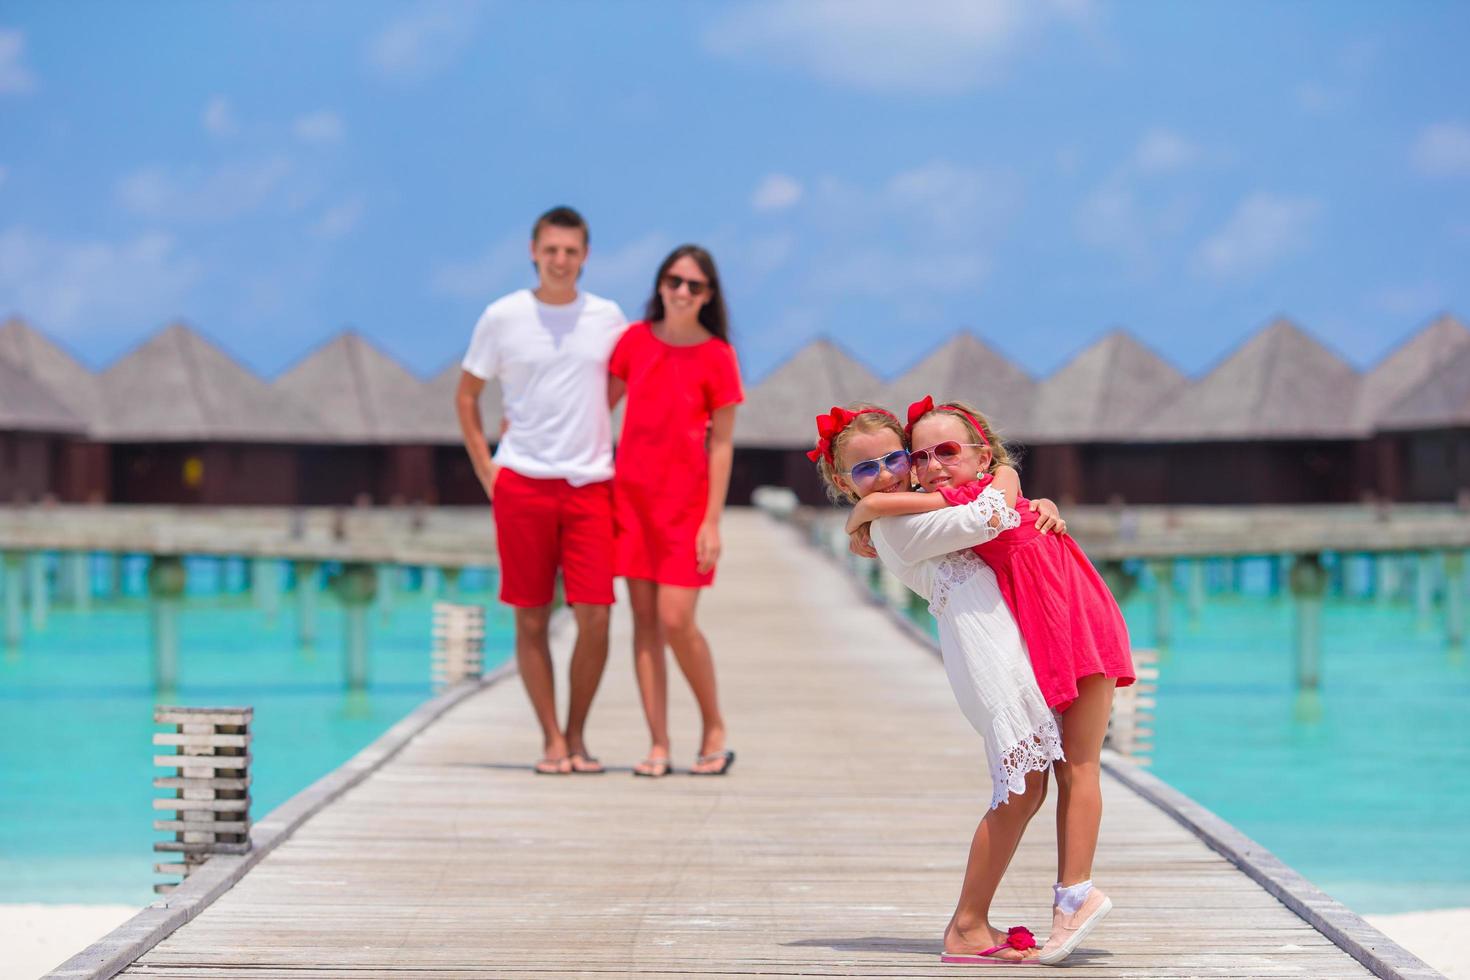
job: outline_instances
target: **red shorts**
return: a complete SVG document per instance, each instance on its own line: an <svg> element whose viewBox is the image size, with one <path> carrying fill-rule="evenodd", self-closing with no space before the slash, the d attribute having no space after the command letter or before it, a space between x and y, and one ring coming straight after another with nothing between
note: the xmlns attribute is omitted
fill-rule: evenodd
<svg viewBox="0 0 1470 980"><path fill-rule="evenodd" d="M501 602L518 607L537 607L552 603L557 569L562 571L566 602L611 605L614 601L612 564L613 550L613 525L610 480L574 488L565 479L535 479L502 467L495 478L492 508L500 560Z"/></svg>

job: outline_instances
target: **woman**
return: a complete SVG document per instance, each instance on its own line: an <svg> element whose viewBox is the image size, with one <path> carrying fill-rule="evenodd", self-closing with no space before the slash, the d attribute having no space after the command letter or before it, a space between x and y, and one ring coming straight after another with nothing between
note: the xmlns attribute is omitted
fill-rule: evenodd
<svg viewBox="0 0 1470 980"><path fill-rule="evenodd" d="M615 574L626 578L634 617L634 662L651 743L647 756L634 769L635 776L660 777L672 773L667 718L666 643L672 650L698 704L703 726L701 745L691 771L694 775L724 775L734 762L718 702L715 671L709 647L694 618L700 591L712 584L721 549L719 524L727 493L733 454L732 438L736 407L743 399L738 363L728 340L727 314L716 265L705 248L683 244L668 255L659 267L643 321L631 325L614 350L609 365L609 405L628 398L614 476Z"/></svg>

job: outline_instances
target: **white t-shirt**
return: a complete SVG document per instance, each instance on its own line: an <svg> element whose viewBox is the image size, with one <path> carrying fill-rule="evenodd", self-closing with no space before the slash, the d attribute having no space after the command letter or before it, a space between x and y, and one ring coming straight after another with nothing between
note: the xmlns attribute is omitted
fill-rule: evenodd
<svg viewBox="0 0 1470 980"><path fill-rule="evenodd" d="M494 455L495 462L525 476L544 479L562 478L576 487L612 478L613 472L610 416L607 404L607 371L611 351L628 324L617 303L583 292L569 305L551 305L540 302L527 288L490 303L479 319L461 368L483 380L500 379L504 416L509 426Z"/></svg>

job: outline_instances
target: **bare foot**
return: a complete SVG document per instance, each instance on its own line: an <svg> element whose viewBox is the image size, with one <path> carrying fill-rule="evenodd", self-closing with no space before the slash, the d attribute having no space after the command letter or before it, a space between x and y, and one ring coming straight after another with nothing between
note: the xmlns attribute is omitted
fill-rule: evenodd
<svg viewBox="0 0 1470 980"><path fill-rule="evenodd" d="M572 772L572 760L566 756L555 758L549 756L543 758L536 763L534 769L537 774L550 774L555 775L568 774Z"/></svg>
<svg viewBox="0 0 1470 980"><path fill-rule="evenodd" d="M723 725L706 729L702 738L699 758L691 768L692 773L710 773L719 772L727 764L724 755L726 747L726 735Z"/></svg>
<svg viewBox="0 0 1470 980"><path fill-rule="evenodd" d="M988 924L980 929L962 930L951 921L944 934L944 952L954 954L974 954L998 946L1007 946L1011 934L996 929ZM1039 952L1034 939L1027 929L1024 939L1018 934L1016 944L1026 948L1004 948L992 953L989 958L1018 962L1034 958Z"/></svg>

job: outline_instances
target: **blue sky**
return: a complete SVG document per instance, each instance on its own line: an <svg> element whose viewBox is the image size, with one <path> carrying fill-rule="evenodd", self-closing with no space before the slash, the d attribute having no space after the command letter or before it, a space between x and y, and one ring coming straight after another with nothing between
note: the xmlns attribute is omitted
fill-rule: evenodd
<svg viewBox="0 0 1470 980"><path fill-rule="evenodd" d="M884 376L897 373L958 328L971 328L1035 375L1048 373L1112 326L1125 326L1187 372L1206 370L1274 315L1286 313L1358 367L1369 365L1440 311L1470 312L1470 67L1463 55L1470 5L1450 3L1094 3L1087 0L931 0L923 5L847 0L764 3L285 3L9 3L0 12L0 315L19 314L99 367L180 317L264 374L274 375L344 326L355 327L422 374L457 358L484 303L532 280L524 249L530 220L552 203L573 203L593 224L585 286L638 311L666 249L687 239L709 245L721 263L746 374L757 378L815 335L835 336Z"/></svg>

